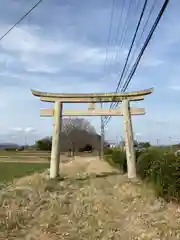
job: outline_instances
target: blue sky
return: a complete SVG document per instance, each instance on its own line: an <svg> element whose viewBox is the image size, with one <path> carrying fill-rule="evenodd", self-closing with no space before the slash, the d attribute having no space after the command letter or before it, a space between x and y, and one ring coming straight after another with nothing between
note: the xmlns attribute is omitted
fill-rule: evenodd
<svg viewBox="0 0 180 240"><path fill-rule="evenodd" d="M112 61L117 52L116 36L119 16L123 1L116 1L112 31L106 62L104 66L111 10L112 6L112 0L94 0L88 1L76 0L72 1L68 0L44 0L35 11L31 14L0 42L0 93L1 97L0 108L1 113L0 134L0 141L5 141L23 143L26 133L28 143L32 143L38 138L52 134L52 118L40 118L39 113L40 108L45 108L51 106L47 103L41 103L38 98L31 95L30 89L54 92L111 92L115 90L127 51L128 44L135 28L135 22L142 6L143 0L133 0L134 13L129 20L129 27L125 43L120 51L116 62ZM180 26L178 22L180 2L176 0L171 0L167 9L144 55L128 89L130 91L154 87L154 92L145 98L143 102L134 104L146 108L146 115L133 117L134 133L139 140L151 140L154 144L158 138L160 143L167 143L170 135L174 142L180 141L179 119L180 79ZM36 1L14 0L2 0L0 11L0 35L7 31ZM106 138L110 140L120 139L123 134L122 118L113 116L106 129ZM100 131L100 117L91 117L90 120L98 132ZM87 108L84 104L78 105L66 105L65 108ZM158 0L155 10L155 15L164 0ZM123 11L124 17L128 8L129 0L127 0ZM149 8L152 4L153 0L149 0Z"/></svg>

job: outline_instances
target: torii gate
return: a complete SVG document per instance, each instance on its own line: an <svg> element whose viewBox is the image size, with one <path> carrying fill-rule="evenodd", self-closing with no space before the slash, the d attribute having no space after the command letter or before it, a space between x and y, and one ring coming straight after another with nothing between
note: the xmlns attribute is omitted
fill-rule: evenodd
<svg viewBox="0 0 180 240"><path fill-rule="evenodd" d="M32 90L31 91L34 96L40 97L40 100L46 102L54 102L54 109L44 109L40 110L40 116L44 116L48 117L53 116L54 122L52 141L51 159L50 166L50 178L52 179L56 178L59 174L60 148L60 140L62 124L62 116L124 116L124 134L126 153L127 160L128 178L136 178L136 167L134 145L132 124L131 119L131 115L145 115L145 108L130 108L130 101L139 101L144 100L144 96L152 93L153 89L152 88L144 90L131 92L109 93L78 93L74 94L54 93L43 92ZM89 105L88 110L63 110L63 103L88 103ZM101 103L104 102L122 102L121 106L115 109L108 109L96 108L95 105L97 103Z"/></svg>

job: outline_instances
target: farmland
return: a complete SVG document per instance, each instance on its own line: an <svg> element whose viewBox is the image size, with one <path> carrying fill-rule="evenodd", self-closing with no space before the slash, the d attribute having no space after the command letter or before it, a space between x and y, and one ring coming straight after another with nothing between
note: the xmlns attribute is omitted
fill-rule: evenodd
<svg viewBox="0 0 180 240"><path fill-rule="evenodd" d="M49 168L50 152L46 151L25 151L27 150L18 152L14 151L5 151L1 150L0 153L0 186L4 185L4 183L11 181L15 178L23 177L24 176L29 175L36 172L41 172L46 169ZM67 157L67 153L61 155L61 162L63 162L72 159ZM85 156L89 154L82 153L81 155Z"/></svg>
<svg viewBox="0 0 180 240"><path fill-rule="evenodd" d="M48 151L39 151L31 150L17 151L9 151L1 150L0 153L0 162L32 162L38 163L36 162L48 162L48 161L50 157L50 152Z"/></svg>
<svg viewBox="0 0 180 240"><path fill-rule="evenodd" d="M10 162L0 162L0 181L1 183L4 182L12 181L15 178L23 177L24 176L29 175L35 172L40 172L48 168L49 166L49 164L47 163L30 163Z"/></svg>
<svg viewBox="0 0 180 240"><path fill-rule="evenodd" d="M29 175L35 172L41 172L48 168L49 167L49 163L48 158L50 157L50 153L48 152L27 151L18 152L12 151L14 152L0 150L0 155L0 186L5 183L13 181L13 179Z"/></svg>

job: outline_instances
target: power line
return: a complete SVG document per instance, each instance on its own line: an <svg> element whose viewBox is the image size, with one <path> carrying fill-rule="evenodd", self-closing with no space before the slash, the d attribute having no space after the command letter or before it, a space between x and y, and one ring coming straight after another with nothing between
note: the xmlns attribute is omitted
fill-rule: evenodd
<svg viewBox="0 0 180 240"><path fill-rule="evenodd" d="M155 21L148 35L142 48L140 52L132 69L131 70L130 74L129 74L127 79L125 83L122 88L122 91L125 92L138 66L142 56L146 48L149 43L149 41L150 41L157 26L165 10L169 1L170 0L165 0L165 1Z"/></svg>
<svg viewBox="0 0 180 240"><path fill-rule="evenodd" d="M114 61L115 63L119 55L121 48L122 50L124 40L126 36L129 24L128 23L128 17L130 14L131 9L132 5L132 1L129 1L129 6L128 4L127 12L124 23L122 24L123 26L121 34L119 41L119 50L118 48L115 56L113 60L112 58L112 64ZM117 34L117 39L118 41L120 26L120 18L119 20L119 24ZM123 9L125 4L124 3L126 2L123 2L122 7L122 12L123 14Z"/></svg>
<svg viewBox="0 0 180 240"><path fill-rule="evenodd" d="M139 46L140 46L140 43L142 39L142 37L144 33L150 19L154 9L155 8L156 0L154 0L154 1L149 12L147 19L143 27L142 31L138 40L136 43L135 49L134 50L130 59L130 61L123 77L122 82L124 82L125 77L126 77L129 70L132 65L134 59Z"/></svg>
<svg viewBox="0 0 180 240"><path fill-rule="evenodd" d="M125 69L126 69L129 58L134 44L138 31L143 17L147 4L147 1L149 0L145 0L144 3L139 19L134 33L130 47L127 55L123 69L121 73L121 75L118 83L116 88L116 92L117 92L121 83L123 75L124 75ZM112 108L113 104L113 102L111 102L110 108ZM106 119L109 117L106 117L105 120L106 122Z"/></svg>
<svg viewBox="0 0 180 240"><path fill-rule="evenodd" d="M169 2L169 0L165 0L165 1L161 8L159 13L148 35L140 52L137 58L135 63L132 68L130 74L129 74L127 79L123 86L121 91L124 92L125 92L128 86L131 81L134 74L140 61L143 54L152 37L155 30L164 12ZM110 116L104 125L104 126L107 125L107 124L111 118L111 116ZM119 103L118 102L113 106L117 107Z"/></svg>
<svg viewBox="0 0 180 240"><path fill-rule="evenodd" d="M7 35L8 35L10 31L14 29L20 22L34 10L43 0L39 0L32 8L19 19L7 32L0 37L0 41Z"/></svg>
<svg viewBox="0 0 180 240"><path fill-rule="evenodd" d="M104 67L104 71L105 69L105 67L107 62L108 52L110 41L112 26L114 14L115 2L115 0L113 0L112 5L111 13L110 18L110 24L108 34L107 44L105 56Z"/></svg>
<svg viewBox="0 0 180 240"><path fill-rule="evenodd" d="M129 58L134 44L139 28L144 14L147 4L147 1L149 0L145 0L141 13L138 23L136 27L136 29L131 43L127 57L124 65L123 70L120 77L119 81L116 88L116 92L117 92L120 84L122 80L122 78L124 74Z"/></svg>
<svg viewBox="0 0 180 240"><path fill-rule="evenodd" d="M115 44L117 43L119 35L120 29L121 24L120 24L122 19L123 13L125 2L125 0L123 0L121 10L119 16L119 21L117 22L119 22L116 35L116 39Z"/></svg>
<svg viewBox="0 0 180 240"><path fill-rule="evenodd" d="M146 21L144 25L140 36L136 44L136 49L135 49L133 54L134 56L136 51L137 51L139 44L140 46L140 42L142 39L142 37L144 33L150 19L156 4L157 3L156 0L154 0L150 10L148 14L147 20Z"/></svg>
<svg viewBox="0 0 180 240"><path fill-rule="evenodd" d="M110 18L110 22L108 34L107 43L106 51L105 56L104 67L103 71L105 72L106 65L108 57L108 53L110 41L112 26L114 14L115 4L115 0L113 0L112 3L111 13ZM103 116L101 120L104 121Z"/></svg>

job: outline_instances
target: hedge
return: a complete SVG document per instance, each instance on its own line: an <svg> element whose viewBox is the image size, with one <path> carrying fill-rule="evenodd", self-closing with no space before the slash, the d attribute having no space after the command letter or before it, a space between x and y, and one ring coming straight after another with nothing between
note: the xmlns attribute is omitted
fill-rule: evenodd
<svg viewBox="0 0 180 240"><path fill-rule="evenodd" d="M154 189L157 196L163 197L166 201L175 200L180 200L180 158L171 153L166 153L160 149L151 149L144 152L136 152L137 173L138 177L147 182L151 184ZM125 153L118 150L114 150L111 155L111 163L123 171L123 173L127 172L127 166Z"/></svg>

